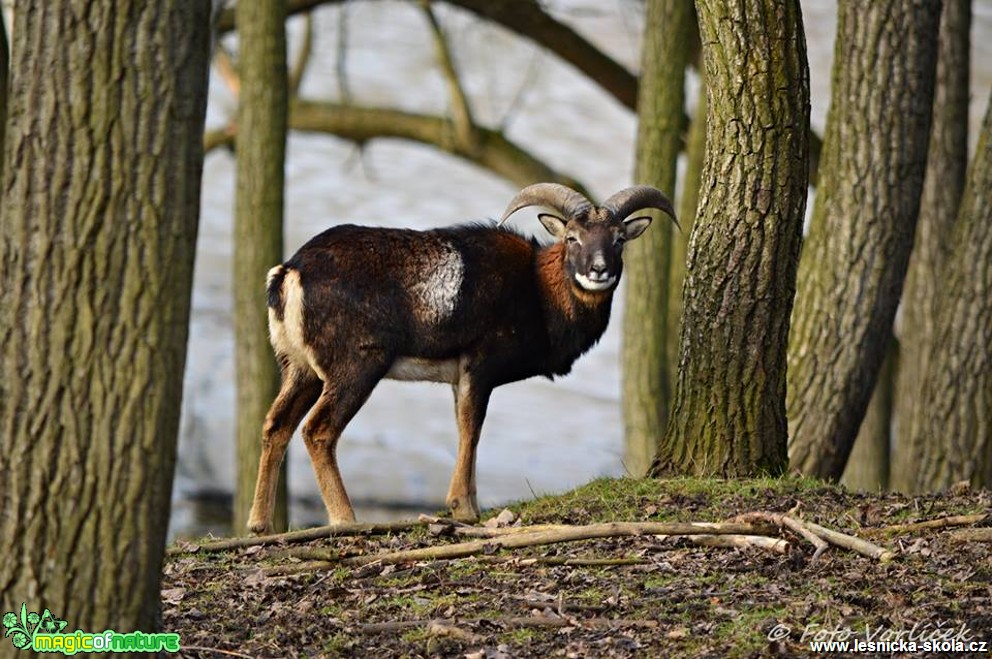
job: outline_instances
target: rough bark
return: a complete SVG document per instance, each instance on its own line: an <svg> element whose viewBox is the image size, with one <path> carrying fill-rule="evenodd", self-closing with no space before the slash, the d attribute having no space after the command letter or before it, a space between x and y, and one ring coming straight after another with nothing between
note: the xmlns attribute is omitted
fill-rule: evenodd
<svg viewBox="0 0 992 659"><path fill-rule="evenodd" d="M262 428L265 416L279 389L279 370L269 342L265 282L267 271L283 261L283 220L284 170L288 107L288 80L285 29L285 3L281 0L255 0L238 3L240 90L238 112L238 126L247 139L241 140L237 149L234 239L234 314L237 407L236 422L236 451L237 469L234 508L234 527L237 532L245 529L252 504L261 450ZM287 486L286 470L284 462L280 474L272 529L279 533L287 528Z"/></svg>
<svg viewBox="0 0 992 659"><path fill-rule="evenodd" d="M669 275L673 231L670 222L656 222L645 235L625 250L625 296L622 350L622 405L624 417L625 466L632 475L642 476L650 466L666 426L670 397L668 337ZM688 54L692 15L691 0L649 0L647 6L638 115L639 119L635 173L636 182L654 186L673 196L676 183L676 163L680 151L684 106L684 80Z"/></svg>
<svg viewBox="0 0 992 659"><path fill-rule="evenodd" d="M893 456L892 487L901 490L907 489L915 478L918 466L914 461L922 449L909 444L911 418L916 407L928 404L921 397L921 388L927 377L929 354L933 346L936 303L943 290L940 273L965 184L967 162L970 50L969 30L971 21L970 0L946 0L942 11L930 141L917 229L903 293L897 330L902 352L897 377L894 413L897 420Z"/></svg>
<svg viewBox="0 0 992 659"><path fill-rule="evenodd" d="M666 366L668 373L668 381L673 387L678 375L677 360L683 307L682 301L689 241L697 213L706 143L706 115L707 109L705 84L702 80L699 88L695 115L692 120L685 150L686 163L681 182L681 190L678 207L678 215L683 230L673 233L669 283L668 318L668 354L670 358Z"/></svg>
<svg viewBox="0 0 992 659"><path fill-rule="evenodd" d="M766 0L696 1L708 89L707 146L699 210L689 246L677 386L669 425L652 473L736 476L783 472L786 459L785 354L806 196L808 168L809 77L800 8L797 1Z"/></svg>
<svg viewBox="0 0 992 659"><path fill-rule="evenodd" d="M15 5L10 109L0 217L0 552L0 611L45 609L83 630L154 631L159 623L159 586L174 470L199 205L208 56L209 4L170 0L140 3L88 2L83 20L78 3L19 0Z"/></svg>
<svg viewBox="0 0 992 659"><path fill-rule="evenodd" d="M941 292L936 307L932 349L921 395L922 404L912 412L909 444L917 450L911 457L917 469L910 489L918 491L936 490L966 479L977 488L992 485L992 194L992 98L991 94L977 148L970 168L958 215L940 276Z"/></svg>
<svg viewBox="0 0 992 659"><path fill-rule="evenodd" d="M891 445L896 373L898 369L898 342L892 337L877 382L842 477L842 482L847 488L870 492L877 492L888 488L891 459Z"/></svg>
<svg viewBox="0 0 992 659"><path fill-rule="evenodd" d="M5 22L2 10L0 10L0 180L2 180L3 165L4 157L5 134L7 118L8 88L9 76L9 46Z"/></svg>
<svg viewBox="0 0 992 659"><path fill-rule="evenodd" d="M924 173L932 106L940 1L932 0L864 2L860 0L844 0L840 3L831 103L812 223L800 264L797 301L790 344L788 400L791 466L804 473L833 480L841 476L869 401L885 352L909 259Z"/></svg>

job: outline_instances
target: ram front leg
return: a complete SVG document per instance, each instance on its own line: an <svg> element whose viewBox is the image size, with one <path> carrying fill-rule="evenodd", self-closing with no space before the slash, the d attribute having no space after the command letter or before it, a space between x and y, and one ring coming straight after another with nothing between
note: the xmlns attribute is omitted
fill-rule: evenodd
<svg viewBox="0 0 992 659"><path fill-rule="evenodd" d="M459 434L459 444L455 467L446 501L455 520L473 522L478 520L480 511L477 500L477 491L475 477L477 448L491 393L491 387L481 385L463 371L458 382L453 385L455 396L456 418Z"/></svg>

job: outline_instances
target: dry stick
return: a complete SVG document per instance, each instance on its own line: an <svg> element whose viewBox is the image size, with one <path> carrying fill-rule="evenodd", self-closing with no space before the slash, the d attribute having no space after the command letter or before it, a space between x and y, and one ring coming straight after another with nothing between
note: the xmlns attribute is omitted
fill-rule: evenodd
<svg viewBox="0 0 992 659"><path fill-rule="evenodd" d="M471 643L477 642L481 640L482 636L448 623L435 620L430 622L427 626L427 632L434 636L439 636L448 637Z"/></svg>
<svg viewBox="0 0 992 659"><path fill-rule="evenodd" d="M752 512L741 515L735 518L740 521L764 521L775 524L780 527L787 528L814 545L815 549L812 560L817 560L824 551L830 546L815 533L804 525L802 521L783 513L763 512Z"/></svg>
<svg viewBox="0 0 992 659"><path fill-rule="evenodd" d="M417 521L398 521L381 523L353 523L332 525L262 536L225 539L201 544L186 544L170 547L167 551L167 555L175 555L196 552L215 552L246 547L307 542L330 537L360 535L374 535L405 531L421 526Z"/></svg>
<svg viewBox="0 0 992 659"><path fill-rule="evenodd" d="M964 529L951 532L950 537L951 541L956 543L975 542L992 542L992 528L976 528L974 529Z"/></svg>
<svg viewBox="0 0 992 659"><path fill-rule="evenodd" d="M782 515L782 524L814 545L815 550L811 560L815 561L830 547L825 541L812 531L806 527L802 521L788 515Z"/></svg>
<svg viewBox="0 0 992 659"><path fill-rule="evenodd" d="M802 523L823 539L835 545L846 548L869 557L875 558L882 562L890 560L897 556L896 552L849 535L823 527L815 523L806 521Z"/></svg>
<svg viewBox="0 0 992 659"><path fill-rule="evenodd" d="M966 526L981 523L985 521L990 517L989 513L978 514L951 516L930 520L886 526L876 530L887 534L902 533L910 533L925 530L961 526Z"/></svg>
<svg viewBox="0 0 992 659"><path fill-rule="evenodd" d="M471 526L421 514L419 519L428 524L438 535L449 533L458 536L489 538L540 532L557 532L602 526L603 524L580 526L560 524L544 524L528 526L490 527ZM643 529L639 532L620 533L616 535L667 535L655 529L666 523L653 522L616 522L611 524L623 525L631 529ZM726 523L694 522L693 525L701 529L700 533L704 535L727 534ZM777 529L769 525L746 522L754 535L763 536L776 534ZM612 535L595 537L614 537Z"/></svg>
<svg viewBox="0 0 992 659"><path fill-rule="evenodd" d="M759 548L781 554L788 554L791 548L790 543L786 540L766 536L748 535L692 535L687 538L697 545L707 547L746 548Z"/></svg>
<svg viewBox="0 0 992 659"><path fill-rule="evenodd" d="M615 522L577 526L565 526L553 529L524 533L517 533L479 540L440 546L356 556L340 559L336 553L322 554L316 551L306 551L307 558L323 557L328 567L335 565L360 566L375 563L395 563L462 558L485 552L494 548L519 548L599 538L650 535L705 535L760 534L768 528L764 525L726 523L722 524L632 522ZM278 569L266 570L265 574L289 574L297 571L286 572Z"/></svg>
<svg viewBox="0 0 992 659"><path fill-rule="evenodd" d="M638 558L577 558L558 556L526 557L510 556L478 556L474 558L480 562L502 564L513 564L523 566L538 565L584 567L602 567L636 565L643 565L652 563L650 559Z"/></svg>

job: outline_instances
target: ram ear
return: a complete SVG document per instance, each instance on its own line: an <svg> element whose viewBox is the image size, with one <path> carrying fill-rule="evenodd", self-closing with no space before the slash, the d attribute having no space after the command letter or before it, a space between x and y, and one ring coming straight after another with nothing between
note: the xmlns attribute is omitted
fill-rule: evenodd
<svg viewBox="0 0 992 659"><path fill-rule="evenodd" d="M623 220L624 237L629 241L638 238L648 227L652 223L652 218L648 216L641 216Z"/></svg>
<svg viewBox="0 0 992 659"><path fill-rule="evenodd" d="M538 218L546 230L557 240L562 240L565 234L566 225L566 221L560 217L549 213L539 213Z"/></svg>

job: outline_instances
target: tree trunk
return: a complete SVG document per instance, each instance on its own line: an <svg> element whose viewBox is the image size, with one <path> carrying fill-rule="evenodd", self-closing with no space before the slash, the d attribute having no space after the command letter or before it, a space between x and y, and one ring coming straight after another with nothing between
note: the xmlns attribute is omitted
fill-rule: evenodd
<svg viewBox="0 0 992 659"><path fill-rule="evenodd" d="M806 474L837 480L841 476L869 401L885 352L909 259L923 181L931 115L940 0L866 2L859 0L843 0L839 5L832 97L812 223L800 264L797 302L790 344L788 400L791 466Z"/></svg>
<svg viewBox="0 0 992 659"><path fill-rule="evenodd" d="M685 150L686 164L683 174L678 210L682 230L673 234L669 283L668 324L667 336L668 346L667 380L672 387L678 378L677 360L683 308L682 301L689 241L697 213L706 142L706 115L707 109L705 81L701 80L698 92L696 111L691 122ZM699 69L702 78L702 65Z"/></svg>
<svg viewBox="0 0 992 659"><path fill-rule="evenodd" d="M9 76L9 46L3 11L0 7L0 180L2 180L6 123L7 117L8 90Z"/></svg>
<svg viewBox="0 0 992 659"><path fill-rule="evenodd" d="M657 452L658 442L665 429L670 401L670 385L668 380L667 319L672 228L668 222L657 222L641 239L630 244L625 253L625 274L626 284L622 355L623 382L622 393L625 430L625 466L632 475L641 476L646 472ZM639 118L635 178L638 183L653 185L673 196L676 182L676 162L680 150L684 107L684 77L688 54L688 35L691 29L692 8L690 0L648 0L638 114Z"/></svg>
<svg viewBox="0 0 992 659"><path fill-rule="evenodd" d="M941 19L930 143L916 235L902 298L902 310L897 329L902 351L897 377L894 413L897 420L893 459L892 487L901 490L908 490L916 476L918 465L915 461L922 449L909 444L911 418L916 408L928 404L921 396L921 387L927 377L929 354L933 347L936 304L943 290L940 273L965 184L967 162L968 112L969 108L970 0L946 0Z"/></svg>
<svg viewBox="0 0 992 659"><path fill-rule="evenodd" d="M806 196L808 168L809 77L800 9L796 0L697 0L697 6L708 90L707 147L699 209L689 246L677 384L671 419L652 473L739 476L782 472L786 463L785 354Z"/></svg>
<svg viewBox="0 0 992 659"><path fill-rule="evenodd" d="M78 3L19 0L15 6L10 110L0 220L0 538L0 611L45 610L83 630L154 631L159 623L159 583L169 513L182 390L202 164L202 138L207 86L209 3L164 0L136 3L89 1L84 18Z"/></svg>
<svg viewBox="0 0 992 659"><path fill-rule="evenodd" d="M992 194L992 99L991 95L976 149L940 276L941 290L936 306L932 350L920 400L924 402L913 411L910 428L910 445L918 451L910 457L917 468L910 489L917 491L933 491L965 479L978 488L992 486Z"/></svg>
<svg viewBox="0 0 992 659"><path fill-rule="evenodd" d="M847 488L869 492L878 492L887 488L889 483L895 377L898 368L899 352L898 342L892 337L874 391L842 477L842 482Z"/></svg>
<svg viewBox="0 0 992 659"><path fill-rule="evenodd" d="M239 66L241 85L238 113L237 177L234 241L234 309L236 348L237 419L236 426L237 479L234 512L234 532L244 532L251 508L261 451L262 428L265 416L279 389L279 370L268 339L268 321L265 286L266 272L283 260L283 217L284 173L288 104L285 26L285 3L281 0L256 0L237 4L239 32ZM281 471L273 522L274 532L284 531L287 526L287 481L284 461Z"/></svg>

